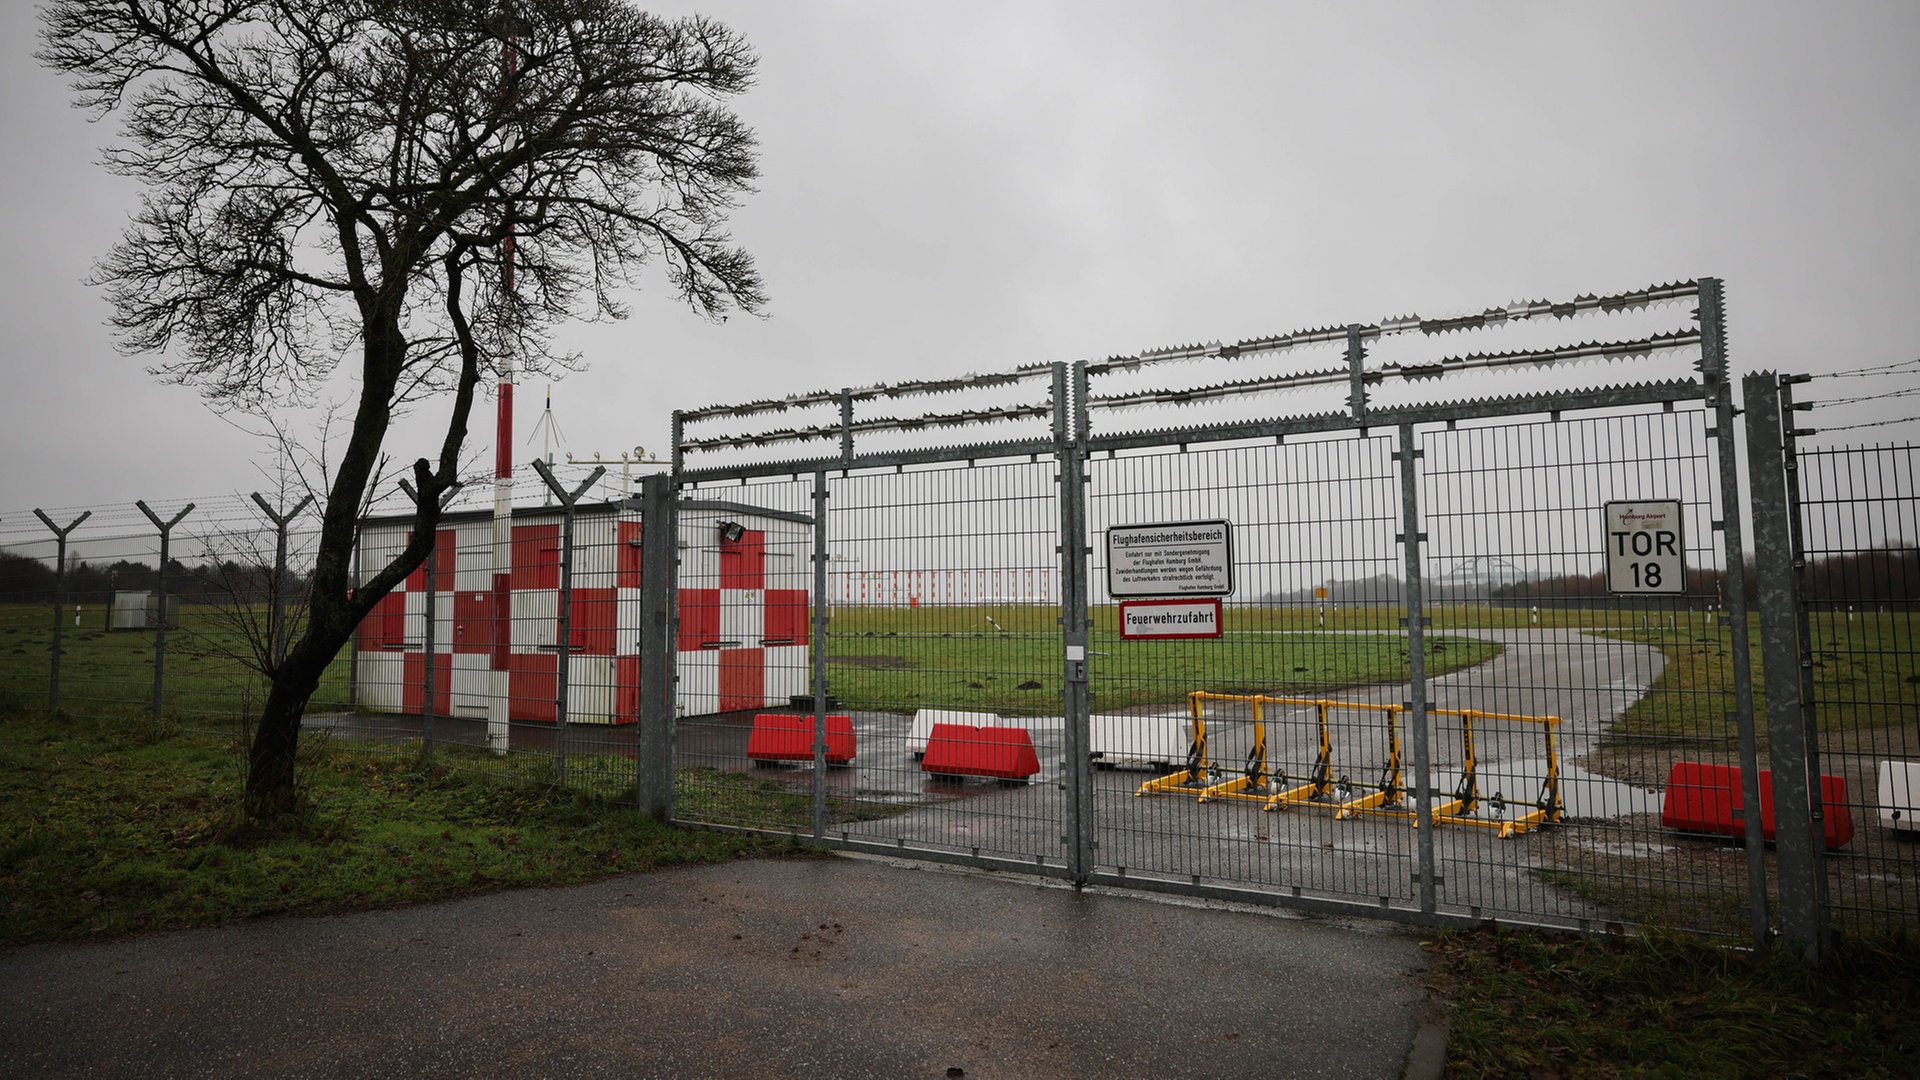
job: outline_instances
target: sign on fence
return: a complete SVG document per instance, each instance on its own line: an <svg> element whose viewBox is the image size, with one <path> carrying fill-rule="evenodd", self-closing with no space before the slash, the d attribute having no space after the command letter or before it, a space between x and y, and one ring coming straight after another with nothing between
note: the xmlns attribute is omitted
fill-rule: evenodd
<svg viewBox="0 0 1920 1080"><path fill-rule="evenodd" d="M1677 594L1685 592L1686 579L1681 521L1681 501L1675 500L1610 502L1605 505L1605 555L1608 592L1631 594Z"/></svg>
<svg viewBox="0 0 1920 1080"><path fill-rule="evenodd" d="M1221 601L1216 598L1193 599L1172 599L1125 601L1119 604L1119 618L1122 637L1128 639L1166 639L1217 638L1222 635Z"/></svg>
<svg viewBox="0 0 1920 1080"><path fill-rule="evenodd" d="M1227 520L1202 521L1108 527L1107 537L1108 594L1115 599L1188 596L1227 596L1233 592L1231 525Z"/></svg>

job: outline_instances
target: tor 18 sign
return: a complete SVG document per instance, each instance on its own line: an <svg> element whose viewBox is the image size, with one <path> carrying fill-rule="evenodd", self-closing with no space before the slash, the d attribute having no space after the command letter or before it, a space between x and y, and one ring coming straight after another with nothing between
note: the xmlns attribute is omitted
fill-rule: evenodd
<svg viewBox="0 0 1920 1080"><path fill-rule="evenodd" d="M1610 502L1605 505L1605 559L1608 589L1613 594L1679 594L1685 591L1686 575L1680 501L1674 500Z"/></svg>

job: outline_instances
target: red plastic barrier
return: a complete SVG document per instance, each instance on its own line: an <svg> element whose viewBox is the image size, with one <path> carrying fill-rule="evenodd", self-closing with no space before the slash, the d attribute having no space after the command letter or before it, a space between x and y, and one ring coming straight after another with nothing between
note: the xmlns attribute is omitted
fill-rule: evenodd
<svg viewBox="0 0 1920 1080"><path fill-rule="evenodd" d="M1662 806L1662 826L1685 831L1744 836L1744 824L1733 816L1745 806L1739 767L1682 761L1674 763L1668 778ZM1854 833L1844 777L1824 775L1820 776L1820 798L1823 804L1823 828L1826 847L1833 849L1846 845ZM1776 839L1771 770L1762 770L1759 776L1762 833L1765 840Z"/></svg>
<svg viewBox="0 0 1920 1080"><path fill-rule="evenodd" d="M921 763L923 771L943 775L971 775L1013 780L1026 780L1041 770L1029 733L1024 728L1005 726L976 726L936 722L932 727Z"/></svg>
<svg viewBox="0 0 1920 1080"><path fill-rule="evenodd" d="M814 721L813 716L786 714L757 714L749 738L747 756L753 761L809 761L813 759ZM830 764L845 764L855 757L856 737L849 715L827 715L826 720L826 761Z"/></svg>

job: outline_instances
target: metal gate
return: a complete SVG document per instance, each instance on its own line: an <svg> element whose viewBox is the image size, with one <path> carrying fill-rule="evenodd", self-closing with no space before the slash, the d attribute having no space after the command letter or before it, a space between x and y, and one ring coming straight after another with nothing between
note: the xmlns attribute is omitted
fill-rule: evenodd
<svg viewBox="0 0 1920 1080"><path fill-rule="evenodd" d="M1717 280L1704 279L1613 295L1510 304L1449 320L1412 317L1092 361L748 402L676 413L674 476L679 499L720 500L812 515L811 563L808 690L787 711L679 718L677 816L686 821L792 832L841 846L1062 877L1430 922L1512 921L1583 929L1653 922L1730 935L1768 932L1766 857L1757 817L1716 842L1662 828L1662 791L1676 768L1726 771L1758 806L1745 602L1740 509L1720 493L1738 489ZM1611 581L1607 551L1650 506L1666 516L1672 559ZM1201 555L1114 548L1114 535L1218 537L1232 548L1224 588ZM737 540L680 551L682 577ZM1603 329L1568 344L1567 320Z"/></svg>

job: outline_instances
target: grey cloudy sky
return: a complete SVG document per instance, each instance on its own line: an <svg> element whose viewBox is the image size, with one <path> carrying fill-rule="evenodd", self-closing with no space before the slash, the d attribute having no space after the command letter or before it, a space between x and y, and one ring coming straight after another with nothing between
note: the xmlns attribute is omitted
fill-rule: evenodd
<svg viewBox="0 0 1920 1080"><path fill-rule="evenodd" d="M733 217L734 235L757 256L772 299L766 318L705 323L654 290L634 297L632 319L569 332L591 367L551 387L564 447L582 455L665 445L669 410L778 394L1083 358L1405 314L1450 315L1519 299L1566 298L1707 275L1725 278L1734 366L1834 373L1920 357L1913 317L1920 286L1920 3L1875 3L810 3L719 0L656 10L713 14L741 30L763 56L758 87L737 106L763 139L761 188ZM118 234L139 189L97 168L98 149L114 132L71 109L61 81L32 62L38 23L28 3L10 0L0 12L1 243L4 247L0 512L186 498L262 488L263 443L210 413L190 390L158 385L110 344L104 298L81 281ZM1890 398L1820 417L1833 425L1909 416L1915 399ZM515 458L526 461L546 382L521 387ZM1889 380L1829 380L1816 397L1920 384L1911 372ZM399 430L389 450L403 460L429 452L434 441L419 422ZM1918 424L1846 432L1856 439L1912 438Z"/></svg>

